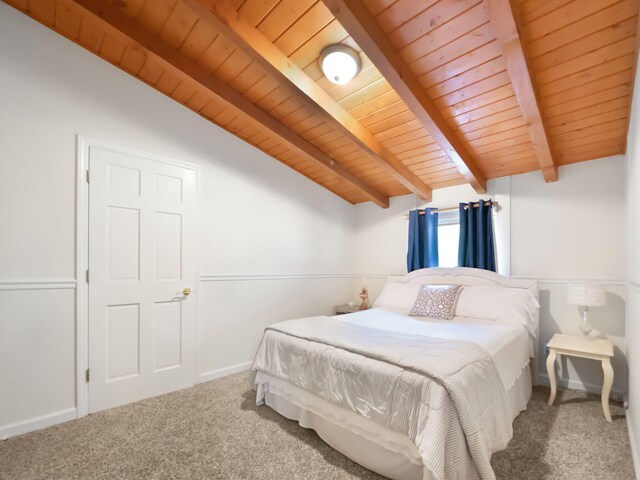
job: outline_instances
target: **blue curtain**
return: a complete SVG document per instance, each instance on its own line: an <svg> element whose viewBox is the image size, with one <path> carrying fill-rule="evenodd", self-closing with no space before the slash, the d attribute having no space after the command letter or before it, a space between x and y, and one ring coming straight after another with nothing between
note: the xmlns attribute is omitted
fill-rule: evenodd
<svg viewBox="0 0 640 480"><path fill-rule="evenodd" d="M437 209L428 209L422 210L413 210L409 212L409 233L407 263L407 271L411 272L418 269L438 266L438 214Z"/></svg>
<svg viewBox="0 0 640 480"><path fill-rule="evenodd" d="M459 203L460 234L458 256L458 265L462 267L470 267L496 271L494 239L492 213L492 202L480 200L477 207L473 206L474 202L467 204L463 203Z"/></svg>

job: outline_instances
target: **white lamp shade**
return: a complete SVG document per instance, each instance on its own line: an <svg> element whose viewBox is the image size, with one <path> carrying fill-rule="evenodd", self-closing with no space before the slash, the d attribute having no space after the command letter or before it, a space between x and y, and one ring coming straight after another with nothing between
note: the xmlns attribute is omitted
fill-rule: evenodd
<svg viewBox="0 0 640 480"><path fill-rule="evenodd" d="M338 45L332 45L324 49L320 56L320 65L323 72L329 81L335 84L342 85L346 84L358 74L361 64L360 59L356 51L346 45L336 44Z"/></svg>
<svg viewBox="0 0 640 480"><path fill-rule="evenodd" d="M570 304L591 307L600 307L606 305L606 299L604 287L602 285L590 284L570 284L568 290L567 302Z"/></svg>

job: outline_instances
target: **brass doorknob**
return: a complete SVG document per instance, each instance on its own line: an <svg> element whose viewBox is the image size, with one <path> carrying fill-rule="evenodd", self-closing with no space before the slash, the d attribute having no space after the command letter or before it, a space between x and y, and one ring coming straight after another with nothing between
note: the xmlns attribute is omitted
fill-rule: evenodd
<svg viewBox="0 0 640 480"><path fill-rule="evenodd" d="M182 293L185 297L190 295L192 292L191 288L187 288L189 287L182 289Z"/></svg>

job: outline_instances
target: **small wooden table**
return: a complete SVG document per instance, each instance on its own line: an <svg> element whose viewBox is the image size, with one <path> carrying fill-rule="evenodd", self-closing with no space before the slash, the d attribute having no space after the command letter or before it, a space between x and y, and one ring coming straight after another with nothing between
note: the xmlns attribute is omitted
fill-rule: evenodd
<svg viewBox="0 0 640 480"><path fill-rule="evenodd" d="M609 340L592 338L587 336L578 336L559 334L555 334L547 345L549 352L546 363L547 370L551 387L551 391L548 405L552 405L555 399L557 388L555 372L555 361L557 356L566 355L591 359L601 361L604 376L604 380L601 395L601 400L605 418L610 422L612 421L609 406L609 397L613 383L614 375L610 360L614 354L613 345Z"/></svg>

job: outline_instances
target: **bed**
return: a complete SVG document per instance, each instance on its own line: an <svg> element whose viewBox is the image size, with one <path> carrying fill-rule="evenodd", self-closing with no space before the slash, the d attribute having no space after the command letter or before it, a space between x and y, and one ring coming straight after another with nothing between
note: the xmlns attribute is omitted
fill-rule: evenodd
<svg viewBox="0 0 640 480"><path fill-rule="evenodd" d="M359 464L388 478L434 480L495 478L489 462L492 453L505 448L512 435L512 421L525 409L532 392L531 361L533 357L538 318L537 285L535 281L508 279L493 272L467 268L417 270L401 278L390 278L372 309L335 317L313 317L281 322L266 329L252 367L251 381L256 391L256 404L265 404L282 415L316 431L324 441ZM409 309L422 285L462 285L455 316L450 320L408 316Z"/></svg>

